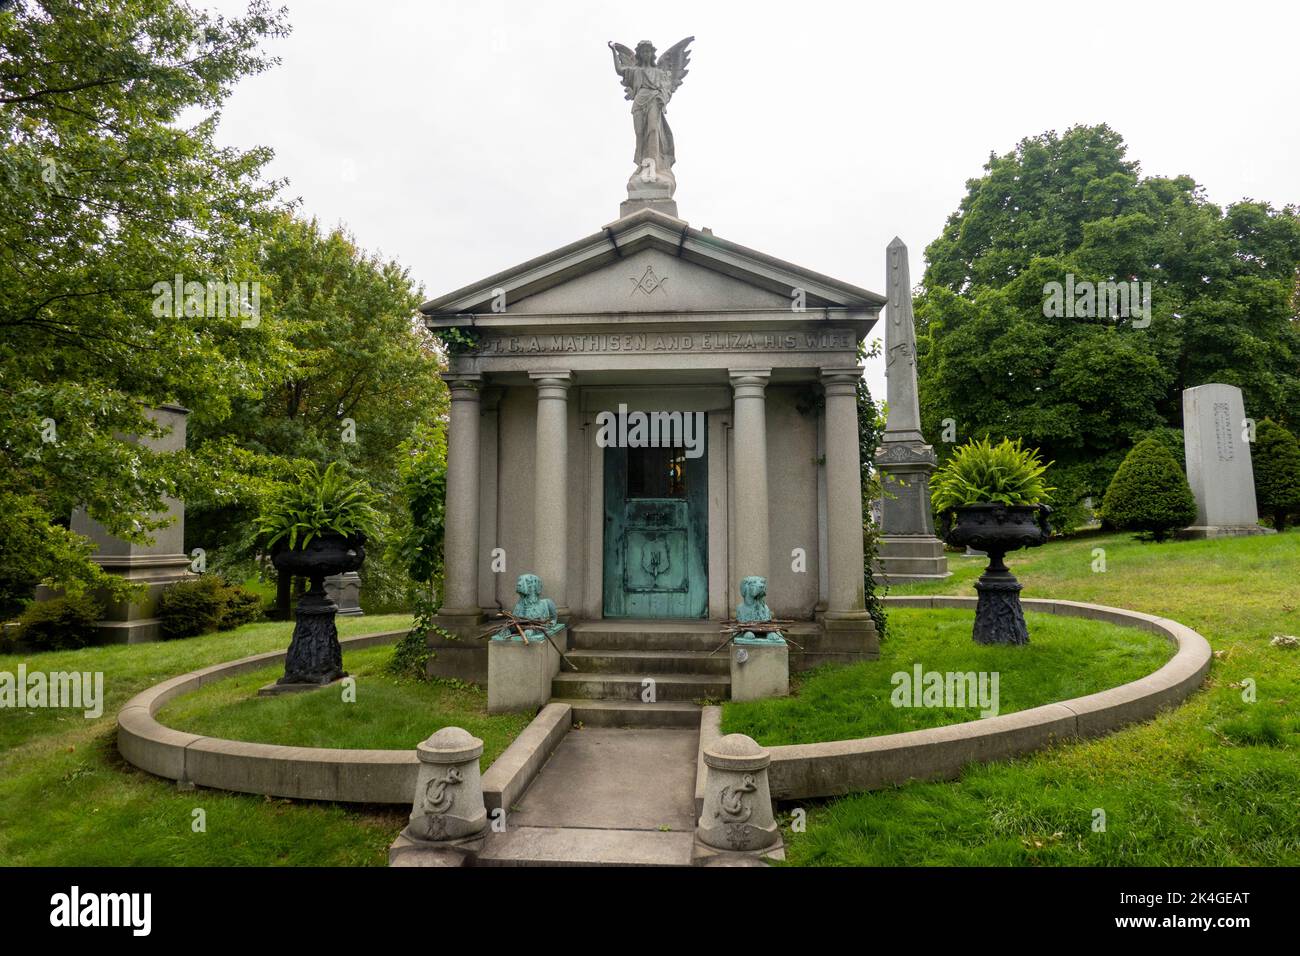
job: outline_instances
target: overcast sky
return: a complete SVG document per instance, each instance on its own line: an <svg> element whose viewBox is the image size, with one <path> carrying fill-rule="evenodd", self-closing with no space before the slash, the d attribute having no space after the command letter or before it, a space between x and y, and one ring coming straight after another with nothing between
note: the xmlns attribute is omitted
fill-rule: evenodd
<svg viewBox="0 0 1300 956"><path fill-rule="evenodd" d="M290 179L289 192L326 225L345 223L365 248L402 261L431 298L594 232L616 217L633 164L633 122L605 42L652 40L661 52L684 36L695 35L690 73L667 109L677 148L678 211L692 226L882 293L885 246L897 234L910 247L913 284L922 279L924 246L934 239L991 152L1005 153L1023 136L1106 121L1121 133L1146 174L1190 174L1222 205L1247 196L1281 205L1300 201L1300 131L1295 37L1300 34L1300 5L1293 3L1125 3L736 2L587 2L583 0L291 0L291 37L266 46L283 60L277 68L242 82L225 108L219 136L224 145L273 147L272 175ZM867 375L877 399L884 397L882 366L874 362ZM233 0L194 1L228 14L245 6Z"/></svg>

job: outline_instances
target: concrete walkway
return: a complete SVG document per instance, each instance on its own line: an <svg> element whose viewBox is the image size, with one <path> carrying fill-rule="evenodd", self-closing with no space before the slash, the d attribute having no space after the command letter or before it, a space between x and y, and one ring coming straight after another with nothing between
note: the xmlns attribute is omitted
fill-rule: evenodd
<svg viewBox="0 0 1300 956"><path fill-rule="evenodd" d="M491 834L479 860L480 865L690 865L696 820L694 796L698 729L586 728L570 731L517 804L508 811L506 832Z"/></svg>

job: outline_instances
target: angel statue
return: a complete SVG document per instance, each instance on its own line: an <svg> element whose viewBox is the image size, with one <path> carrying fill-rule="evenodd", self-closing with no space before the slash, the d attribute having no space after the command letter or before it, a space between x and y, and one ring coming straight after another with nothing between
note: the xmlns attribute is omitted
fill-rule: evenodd
<svg viewBox="0 0 1300 956"><path fill-rule="evenodd" d="M686 75L690 54L688 47L695 37L687 37L674 45L656 60L655 47L650 41L640 41L635 51L612 41L608 44L613 54L615 68L621 79L627 99L631 101L636 136L635 161L637 168L628 182L629 198L671 197L676 186L672 171L675 160L673 136L665 115L666 106Z"/></svg>

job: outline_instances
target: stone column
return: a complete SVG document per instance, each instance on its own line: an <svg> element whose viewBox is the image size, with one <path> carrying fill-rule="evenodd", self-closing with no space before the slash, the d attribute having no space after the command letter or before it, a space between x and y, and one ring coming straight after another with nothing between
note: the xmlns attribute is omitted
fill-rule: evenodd
<svg viewBox="0 0 1300 956"><path fill-rule="evenodd" d="M446 491L446 521L444 543L444 594L439 616L445 624L473 625L484 620L478 604L480 447L480 375L450 372L442 375L449 387L451 403L449 420Z"/></svg>
<svg viewBox="0 0 1300 956"><path fill-rule="evenodd" d="M736 580L749 576L769 577L769 510L766 436L767 432L765 391L771 372L771 368L734 370L729 373L734 393L734 410L733 419L735 455L733 465L735 475L736 565L732 570L732 578Z"/></svg>
<svg viewBox="0 0 1300 956"><path fill-rule="evenodd" d="M826 458L825 469L828 522L828 596L827 619L846 619L861 620L865 616L862 498L856 387L863 374L859 366L844 368L824 368L821 372L825 395Z"/></svg>
<svg viewBox="0 0 1300 956"><path fill-rule="evenodd" d="M567 437L568 431L568 393L572 380L571 371L530 371L538 392L534 481L535 488L533 569L542 580L544 589L556 603L558 615L563 618L570 613L567 591L567 552L568 530L567 505L569 494Z"/></svg>

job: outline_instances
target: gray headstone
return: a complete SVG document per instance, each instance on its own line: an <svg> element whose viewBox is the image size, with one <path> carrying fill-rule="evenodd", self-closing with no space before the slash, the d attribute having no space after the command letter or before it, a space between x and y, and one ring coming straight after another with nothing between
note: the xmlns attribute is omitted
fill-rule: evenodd
<svg viewBox="0 0 1300 956"><path fill-rule="evenodd" d="M1233 385L1214 383L1183 390L1184 440L1188 480L1197 504L1197 516L1194 524L1183 533L1190 537L1212 537L1266 533L1268 529L1259 526L1246 415L1241 390Z"/></svg>

